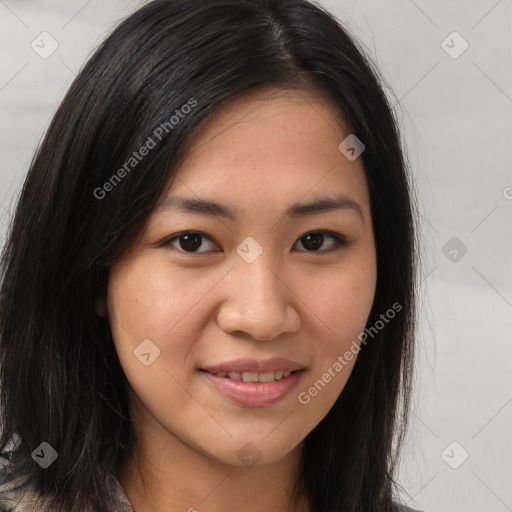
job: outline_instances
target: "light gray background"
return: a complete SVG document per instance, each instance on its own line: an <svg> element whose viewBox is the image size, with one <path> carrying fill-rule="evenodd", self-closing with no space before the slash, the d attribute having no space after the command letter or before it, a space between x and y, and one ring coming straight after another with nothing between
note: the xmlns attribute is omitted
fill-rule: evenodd
<svg viewBox="0 0 512 512"><path fill-rule="evenodd" d="M510 261L512 250L511 222L512 212L511 134L512 102L512 1L375 0L353 1L323 1L368 48L394 94L420 203L424 260L422 274L417 384L411 430L400 474L404 502L430 512L504 512L512 509L512 445L510 437L512 422L512 276ZM68 86L93 48L115 24L142 3L130 0L103 1L97 0L0 0L0 208L1 214L0 235L3 243L6 223L33 154ZM45 30L58 42L58 49L45 60L30 47ZM457 58L450 57L441 44L455 30L470 46ZM462 40L452 36L445 41L453 53L462 48ZM460 248L445 245L455 236ZM463 256L460 243L468 249ZM466 451L469 457L460 465Z"/></svg>

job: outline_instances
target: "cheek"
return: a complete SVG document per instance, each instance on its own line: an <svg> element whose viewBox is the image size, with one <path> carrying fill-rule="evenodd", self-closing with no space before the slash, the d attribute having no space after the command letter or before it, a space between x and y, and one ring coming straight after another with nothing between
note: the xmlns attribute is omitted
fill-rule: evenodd
<svg viewBox="0 0 512 512"><path fill-rule="evenodd" d="M161 338L178 324L189 321L189 312L193 317L193 310L199 299L205 292L207 283L183 269L178 270L159 258L149 260L143 260L115 269L111 274L109 282L108 304L109 314L123 330L120 334L126 336L126 334L135 339L150 337Z"/></svg>
<svg viewBox="0 0 512 512"><path fill-rule="evenodd" d="M332 295L330 298L331 305L336 305L337 307L331 306L329 310L332 321L332 329L339 334L340 338L346 341L347 336L352 338L361 332L364 328L372 306L375 292L375 280L367 269L366 270L358 275L355 273L347 278L340 287L332 290Z"/></svg>
<svg viewBox="0 0 512 512"><path fill-rule="evenodd" d="M197 277L171 266L161 258L144 259L140 258L111 269L108 290L108 309L112 334L121 365L131 387L140 400L156 414L165 406L176 411L186 406L189 396L183 392L179 383L186 382L185 363L197 337L197 329L201 328L197 312L200 299L209 287Z"/></svg>
<svg viewBox="0 0 512 512"><path fill-rule="evenodd" d="M136 379L139 372L146 368L138 357L139 346L149 348L150 360L158 353L157 365L150 364L153 369L163 364L172 367L172 361L176 367L176 360L182 362L187 356L193 344L194 334L200 326L200 319L197 314L198 303L210 287L198 277L191 275L190 271L176 269L160 258L154 258L150 261L141 258L112 269L109 281L108 294L108 309L113 338L121 363L127 375Z"/></svg>
<svg viewBox="0 0 512 512"><path fill-rule="evenodd" d="M298 399L301 404L306 405L313 417L323 417L332 406L347 382L357 358L361 343L358 337L364 330L373 303L376 281L376 271L371 261L363 265L347 266L345 271L330 274L330 279L317 279L317 285L313 293L309 293L307 305L315 314L318 320L318 332L309 348L314 362L309 377L299 391Z"/></svg>
<svg viewBox="0 0 512 512"><path fill-rule="evenodd" d="M323 324L327 339L331 339L333 348L340 349L348 342L359 334L364 328L372 306L376 287L376 273L374 265L370 263L351 267L336 273L332 273L324 279L318 281L313 292L307 295L310 307L317 315Z"/></svg>

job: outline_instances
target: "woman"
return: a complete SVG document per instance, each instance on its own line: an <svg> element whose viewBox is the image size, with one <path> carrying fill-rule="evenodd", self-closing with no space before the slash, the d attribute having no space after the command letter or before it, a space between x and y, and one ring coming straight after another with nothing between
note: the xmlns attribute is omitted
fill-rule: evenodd
<svg viewBox="0 0 512 512"><path fill-rule="evenodd" d="M0 296L0 345L3 469L0 503L3 510L30 511L216 511L225 510L384 512L409 509L397 505L394 476L406 427L412 379L416 253L414 208L396 124L376 74L361 50L331 15L305 0L218 0L212 1L156 0L136 11L109 36L78 75L59 108L29 170L3 254Z"/></svg>

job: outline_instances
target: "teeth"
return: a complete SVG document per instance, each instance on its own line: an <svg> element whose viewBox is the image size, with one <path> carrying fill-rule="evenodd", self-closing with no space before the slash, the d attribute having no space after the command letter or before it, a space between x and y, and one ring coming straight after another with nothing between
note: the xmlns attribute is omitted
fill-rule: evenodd
<svg viewBox="0 0 512 512"><path fill-rule="evenodd" d="M234 380L248 382L272 382L276 380L279 380L290 375L293 371L271 371L262 373L254 372L219 372L215 373L216 376L223 377L227 377Z"/></svg>
<svg viewBox="0 0 512 512"><path fill-rule="evenodd" d="M259 380L258 376L259 374L255 372L242 372L242 380L245 382L258 382Z"/></svg>
<svg viewBox="0 0 512 512"><path fill-rule="evenodd" d="M273 382L275 379L275 372L271 371L270 372L260 373L258 376L259 383L260 382Z"/></svg>

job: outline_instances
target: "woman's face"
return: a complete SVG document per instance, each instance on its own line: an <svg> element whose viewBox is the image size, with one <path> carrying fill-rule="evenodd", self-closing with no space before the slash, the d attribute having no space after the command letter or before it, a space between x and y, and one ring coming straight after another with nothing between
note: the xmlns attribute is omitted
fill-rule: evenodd
<svg viewBox="0 0 512 512"><path fill-rule="evenodd" d="M268 96L269 90L252 94L228 105L203 127L160 206L152 212L143 233L128 255L111 268L108 290L107 311L117 352L130 385L131 418L143 436L178 442L220 462L238 466L276 462L292 452L328 412L346 384L356 359L359 341L372 305L376 282L376 258L367 185L361 158L349 159L337 147L351 133L343 128L331 105L316 95L291 90ZM313 200L340 199L338 207L314 207ZM338 243L336 237L347 240L348 244Z"/></svg>

